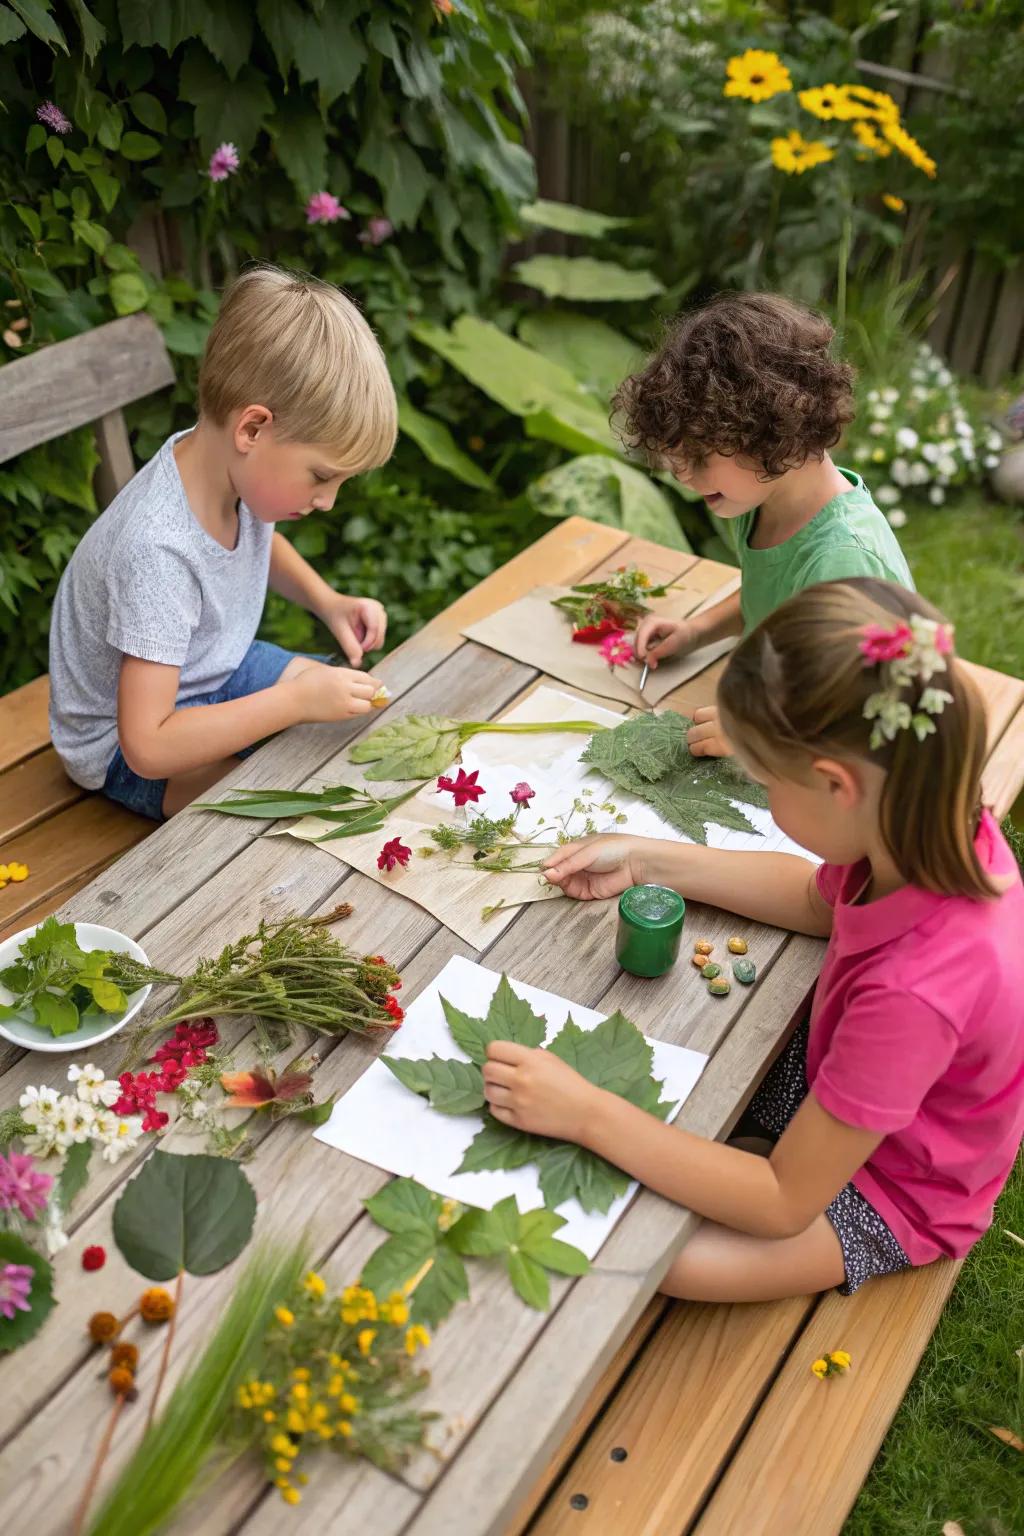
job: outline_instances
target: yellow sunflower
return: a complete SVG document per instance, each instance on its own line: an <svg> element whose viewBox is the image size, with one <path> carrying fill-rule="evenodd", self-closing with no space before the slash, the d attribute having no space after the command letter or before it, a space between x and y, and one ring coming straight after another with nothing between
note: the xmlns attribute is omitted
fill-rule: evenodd
<svg viewBox="0 0 1024 1536"><path fill-rule="evenodd" d="M893 194L886 193L882 195L882 201L885 206L894 212L901 213L905 210L906 205L903 199Z"/></svg>
<svg viewBox="0 0 1024 1536"><path fill-rule="evenodd" d="M884 158L890 156L892 152L892 146L882 137L871 123L857 120L853 125L853 132L859 143L866 150L873 152L877 157ZM860 155L859 159L867 159L868 155Z"/></svg>
<svg viewBox="0 0 1024 1536"><path fill-rule="evenodd" d="M774 138L771 142L771 151L773 166L787 174L802 174L805 170L833 159L836 152L822 141L806 141L797 130L791 130L787 136Z"/></svg>
<svg viewBox="0 0 1024 1536"><path fill-rule="evenodd" d="M792 85L789 70L774 52L749 48L744 54L732 57L726 65L727 79L723 93L729 97L739 97L754 102L762 102L780 93L791 91Z"/></svg>
<svg viewBox="0 0 1024 1536"><path fill-rule="evenodd" d="M916 140L897 122L883 122L882 127L885 138L916 167L933 179L936 174L936 163Z"/></svg>

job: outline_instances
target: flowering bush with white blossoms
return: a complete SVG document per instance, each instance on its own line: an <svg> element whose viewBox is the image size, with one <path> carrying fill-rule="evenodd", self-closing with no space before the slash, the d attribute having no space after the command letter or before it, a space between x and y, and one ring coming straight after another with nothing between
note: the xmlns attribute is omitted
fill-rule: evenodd
<svg viewBox="0 0 1024 1536"><path fill-rule="evenodd" d="M19 1098L20 1118L30 1131L21 1137L26 1152L37 1157L64 1154L72 1145L88 1142L100 1147L104 1161L116 1163L123 1154L136 1146L142 1133L141 1116L119 1114L111 1108L121 1096L121 1086L116 1079L107 1079L100 1069L91 1064L80 1067L73 1065L68 1070L68 1081L75 1085L76 1092L63 1094L48 1086L28 1087Z"/></svg>
<svg viewBox="0 0 1024 1536"><path fill-rule="evenodd" d="M996 467L1003 444L1002 435L966 408L955 376L929 347L922 343L902 387L871 388L863 398L857 420L850 426L845 445L845 458L865 475L874 498L895 529L904 525L907 517L901 503L926 500L934 506L942 506L951 488L982 483L987 472Z"/></svg>

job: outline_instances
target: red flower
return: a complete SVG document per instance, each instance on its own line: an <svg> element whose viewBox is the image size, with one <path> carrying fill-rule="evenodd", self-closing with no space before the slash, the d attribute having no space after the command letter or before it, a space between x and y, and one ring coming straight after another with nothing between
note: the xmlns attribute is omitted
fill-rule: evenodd
<svg viewBox="0 0 1024 1536"><path fill-rule="evenodd" d="M229 1096L225 1103L224 1108L245 1108L258 1109L278 1101L289 1102L302 1097L310 1092L312 1081L311 1074L302 1072L290 1072L278 1077L272 1071L252 1070L253 1071L221 1074L220 1082L222 1087Z"/></svg>
<svg viewBox="0 0 1024 1536"><path fill-rule="evenodd" d="M520 806L526 804L535 796L536 792L524 780L515 785L510 792L510 796L516 806Z"/></svg>
<svg viewBox="0 0 1024 1536"><path fill-rule="evenodd" d="M106 1260L105 1249L99 1245L87 1246L82 1254L81 1261L83 1270L90 1271L96 1271L102 1268Z"/></svg>
<svg viewBox="0 0 1024 1536"><path fill-rule="evenodd" d="M598 644L605 636L616 632L620 627L614 619L606 617L596 623L585 625L574 630L572 634L572 642L586 644Z"/></svg>
<svg viewBox="0 0 1024 1536"><path fill-rule="evenodd" d="M142 1132L154 1132L164 1127L169 1121L169 1114L151 1108L147 1110L143 1118L142 1127Z"/></svg>
<svg viewBox="0 0 1024 1536"><path fill-rule="evenodd" d="M437 784L438 791L447 791L453 794L456 808L460 807L467 803L475 803L485 792L485 788L477 783L479 769L467 775L464 769L460 768L455 781L443 776L438 779Z"/></svg>
<svg viewBox="0 0 1024 1536"><path fill-rule="evenodd" d="M395 837L384 844L378 857L377 862L378 869L390 872L396 865L407 866L411 857L412 849L404 845L399 837Z"/></svg>
<svg viewBox="0 0 1024 1536"><path fill-rule="evenodd" d="M859 650L865 658L865 665L887 662L908 654L913 641L913 634L908 624L899 621L892 629L887 629L883 626L870 624L863 627Z"/></svg>
<svg viewBox="0 0 1024 1536"><path fill-rule="evenodd" d="M389 995L385 1000L383 1004L384 1009L390 1015L394 1022L390 1027L397 1029L404 1019L405 1015L404 1011L395 997Z"/></svg>

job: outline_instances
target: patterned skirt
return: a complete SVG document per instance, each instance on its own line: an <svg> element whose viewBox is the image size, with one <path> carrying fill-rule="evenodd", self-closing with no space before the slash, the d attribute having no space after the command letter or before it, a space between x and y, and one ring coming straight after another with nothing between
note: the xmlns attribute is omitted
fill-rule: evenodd
<svg viewBox="0 0 1024 1536"><path fill-rule="evenodd" d="M844 1187L824 1212L835 1230L842 1249L846 1279L838 1288L841 1294L850 1295L871 1276L891 1274L910 1266L910 1260L886 1224L852 1182ZM782 1135L808 1093L806 1062L809 1022L799 1028L754 1095L744 1118L742 1130L776 1140Z"/></svg>

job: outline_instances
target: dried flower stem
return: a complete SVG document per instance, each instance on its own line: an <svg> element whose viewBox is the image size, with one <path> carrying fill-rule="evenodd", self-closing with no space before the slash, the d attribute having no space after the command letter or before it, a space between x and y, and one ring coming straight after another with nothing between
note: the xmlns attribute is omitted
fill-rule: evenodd
<svg viewBox="0 0 1024 1536"><path fill-rule="evenodd" d="M176 1282L174 1296L174 1308L167 1327L159 1370L146 1421L145 1430L149 1430L155 1416L158 1400L168 1365L176 1324L180 1310L184 1271L179 1269Z"/></svg>
<svg viewBox="0 0 1024 1536"><path fill-rule="evenodd" d="M117 1421L126 1400L124 1394L118 1394L108 1419L107 1424L74 1518L71 1536L79 1536L83 1529L88 1511L104 1462L109 1451Z"/></svg>

